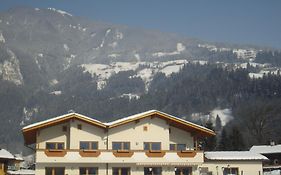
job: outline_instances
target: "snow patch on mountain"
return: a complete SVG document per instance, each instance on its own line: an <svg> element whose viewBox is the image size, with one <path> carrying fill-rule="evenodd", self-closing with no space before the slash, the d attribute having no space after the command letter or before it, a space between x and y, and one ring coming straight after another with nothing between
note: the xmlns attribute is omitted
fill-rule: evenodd
<svg viewBox="0 0 281 175"><path fill-rule="evenodd" d="M64 16L66 15L71 16L73 15L65 11L54 9L56 8L47 8L47 9L58 13Z"/></svg>
<svg viewBox="0 0 281 175"><path fill-rule="evenodd" d="M32 117L33 117L37 114L39 110L38 107L30 108L30 109L26 107L24 107L23 110L23 115L22 120L20 124L20 126L26 125L24 124L32 119Z"/></svg>
<svg viewBox="0 0 281 175"><path fill-rule="evenodd" d="M53 95L54 95L58 96L62 94L62 91L53 91L48 94Z"/></svg>
<svg viewBox="0 0 281 175"><path fill-rule="evenodd" d="M63 47L65 51L69 51L70 50L67 44L63 44Z"/></svg>
<svg viewBox="0 0 281 175"><path fill-rule="evenodd" d="M137 94L127 93L129 94L123 94L119 97L121 98L125 98L129 99L129 101L133 100L137 100L141 97Z"/></svg>
<svg viewBox="0 0 281 175"><path fill-rule="evenodd" d="M39 11L41 9L37 8L34 8L35 11Z"/></svg>
<svg viewBox="0 0 281 175"><path fill-rule="evenodd" d="M116 54L114 53L107 56L110 58L116 58L120 56L120 54Z"/></svg>
<svg viewBox="0 0 281 175"><path fill-rule="evenodd" d="M280 73L280 69L271 70L267 70L265 69L263 70L259 71L261 72L255 73L250 73L248 74L250 78L255 79L262 78L266 75L271 74L278 75L276 74Z"/></svg>
<svg viewBox="0 0 281 175"><path fill-rule="evenodd" d="M144 82L147 90L155 74L159 72L163 73L167 76L169 76L173 73L179 72L180 70L184 65L184 64L189 63L185 60L173 60L175 61L157 62L138 62L134 63L130 62L113 62L109 65L105 64L84 64L80 65L85 69L85 72L89 72L92 76L97 78L98 88L102 89L106 83L106 82L112 75L122 71L130 71L128 70L138 71L130 78L136 77L140 77Z"/></svg>
<svg viewBox="0 0 281 175"><path fill-rule="evenodd" d="M0 42L5 43L6 40L5 39L1 31L0 32Z"/></svg>
<svg viewBox="0 0 281 175"><path fill-rule="evenodd" d="M118 44L119 43L115 41L113 42L108 44L108 46L113 47L111 48L116 48L116 47Z"/></svg>
<svg viewBox="0 0 281 175"><path fill-rule="evenodd" d="M52 79L49 83L52 87L53 86L59 83L60 82L56 79Z"/></svg>
<svg viewBox="0 0 281 175"><path fill-rule="evenodd" d="M122 40L124 35L123 34L123 33L117 30L116 33L115 37L116 37L117 40Z"/></svg>
<svg viewBox="0 0 281 175"><path fill-rule="evenodd" d="M5 60L3 64L0 64L0 75L2 75L3 80L6 80L12 82L17 85L22 85L23 83L23 77L20 70L19 61L16 57L16 55L10 50L8 50L8 54L9 54L10 58L9 60Z"/></svg>
<svg viewBox="0 0 281 175"><path fill-rule="evenodd" d="M152 53L152 56L157 57L170 56L174 55L178 55L186 49L184 45L181 43L177 43L176 47L176 51L170 52L158 52Z"/></svg>

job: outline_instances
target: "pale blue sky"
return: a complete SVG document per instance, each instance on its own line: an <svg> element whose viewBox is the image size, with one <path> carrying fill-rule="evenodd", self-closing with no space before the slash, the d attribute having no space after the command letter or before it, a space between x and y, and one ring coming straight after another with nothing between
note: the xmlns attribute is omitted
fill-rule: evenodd
<svg viewBox="0 0 281 175"><path fill-rule="evenodd" d="M0 0L0 12L14 6L27 6L45 8L52 7L67 11L77 16L80 16L97 21L102 21L117 24L124 24L130 26L176 33L209 41L228 42L232 43L249 44L281 48L281 0L137 0L101 0L99 1L93 0L6 0Z"/></svg>

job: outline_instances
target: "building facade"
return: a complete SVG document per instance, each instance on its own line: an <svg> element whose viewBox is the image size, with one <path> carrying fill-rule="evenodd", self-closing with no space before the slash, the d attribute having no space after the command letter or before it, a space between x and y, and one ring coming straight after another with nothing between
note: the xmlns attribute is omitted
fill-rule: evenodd
<svg viewBox="0 0 281 175"><path fill-rule="evenodd" d="M206 128L165 113L156 110L152 110L108 123L103 123L97 120L75 113L71 113L27 126L22 129L25 142L26 145L36 144L36 175L79 175L77 174L93 175L97 174L102 175L193 175L200 174L199 167L204 163L204 152L198 149L198 139L203 137L216 135L213 131Z"/></svg>
<svg viewBox="0 0 281 175"><path fill-rule="evenodd" d="M274 141L273 143L272 141L270 145L255 145L251 147L250 151L256 153L263 155L269 159L263 161L263 171L269 173L273 171L278 172L281 174L281 144L275 145Z"/></svg>
<svg viewBox="0 0 281 175"><path fill-rule="evenodd" d="M200 171L202 175L263 175L263 167L262 162L267 159L266 157L257 153L255 153L248 151L215 151L213 152L205 152L205 160L203 164L200 168Z"/></svg>

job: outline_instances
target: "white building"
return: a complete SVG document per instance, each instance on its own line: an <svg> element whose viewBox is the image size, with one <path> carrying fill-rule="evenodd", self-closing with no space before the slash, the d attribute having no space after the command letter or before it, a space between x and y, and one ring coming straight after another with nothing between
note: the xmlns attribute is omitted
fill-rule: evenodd
<svg viewBox="0 0 281 175"><path fill-rule="evenodd" d="M108 123L104 123L80 114L75 113L71 113L40 122L29 125L22 129L25 142L26 145L36 144L36 175L124 175L197 175L207 173L212 173L218 175L226 175L216 173L215 169L238 167L238 172L231 171L227 174L238 174L243 170L244 174L252 172L262 173L261 155L254 155L246 160L240 159L213 160L208 152L204 158L204 152L198 149L198 140L203 137L210 137L216 135L213 131L201 126L176 117L156 110L152 110L124 118ZM257 156L256 159L251 159Z"/></svg>
<svg viewBox="0 0 281 175"><path fill-rule="evenodd" d="M184 120L156 110L153 110L127 117L110 123L103 123L97 120L75 113L71 113L27 126L23 128L24 139L26 144L36 144L36 175L60 175L64 174L71 175L85 174L114 175L126 175L130 174L137 175L148 175L152 174L157 175L180 174L199 174L198 168L204 161L204 156L203 151L198 150L198 138L202 137L216 135L213 131L206 128Z"/></svg>
<svg viewBox="0 0 281 175"><path fill-rule="evenodd" d="M217 151L215 152L205 152L205 161L201 169L202 175L204 171L206 175L208 174L219 175L225 175L229 174L234 175L262 175L263 173L262 161L266 160L268 159L264 156L257 153L252 152L248 151Z"/></svg>

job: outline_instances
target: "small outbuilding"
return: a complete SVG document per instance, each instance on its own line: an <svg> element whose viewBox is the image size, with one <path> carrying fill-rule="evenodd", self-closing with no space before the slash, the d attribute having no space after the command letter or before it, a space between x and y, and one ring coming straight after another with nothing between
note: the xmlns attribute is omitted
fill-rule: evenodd
<svg viewBox="0 0 281 175"><path fill-rule="evenodd" d="M267 159L266 157L260 154L248 151L216 151L212 152L204 152L205 160L203 164L200 168L200 174L203 175L262 175L263 171L262 162Z"/></svg>
<svg viewBox="0 0 281 175"><path fill-rule="evenodd" d="M266 159L263 163L263 168L264 172L279 172L280 175L281 167L281 144L277 145L274 144L274 142L270 144L272 145L260 145L254 146L249 150L252 152L258 153L263 155L269 159L267 161Z"/></svg>

